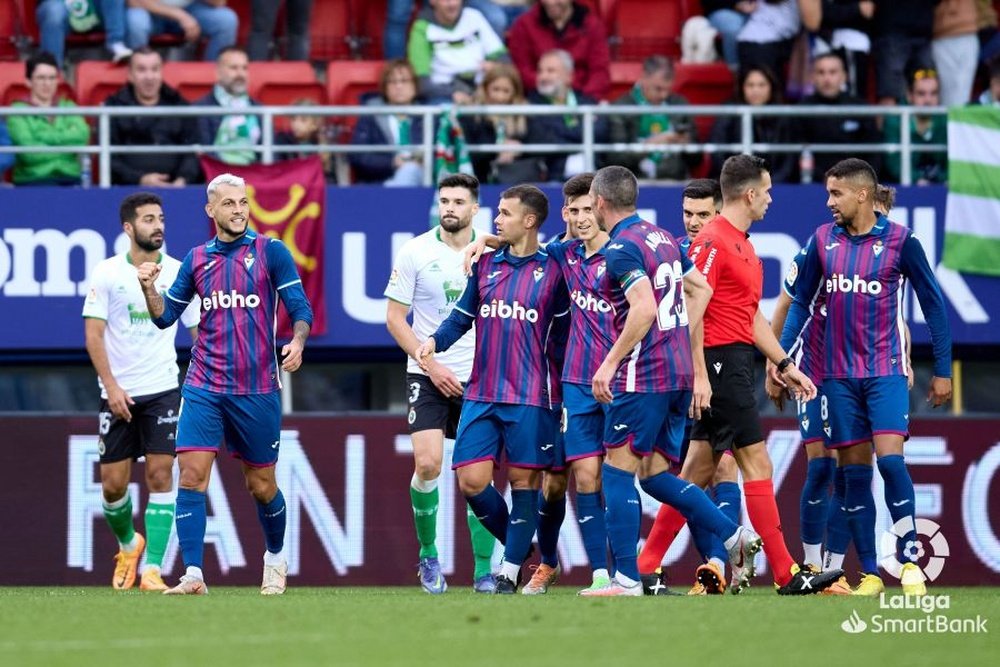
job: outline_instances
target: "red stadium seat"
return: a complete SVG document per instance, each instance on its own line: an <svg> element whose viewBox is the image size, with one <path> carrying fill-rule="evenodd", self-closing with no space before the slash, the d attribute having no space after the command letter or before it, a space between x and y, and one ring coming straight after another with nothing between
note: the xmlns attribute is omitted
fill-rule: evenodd
<svg viewBox="0 0 1000 667"><path fill-rule="evenodd" d="M639 60L655 54L679 57L680 53L679 39L684 21L691 15L699 13L697 4L691 0L672 0L665 2L658 0L617 0L607 9L614 14L611 23L614 27L612 38L612 57L617 59L632 60Z"/></svg>
<svg viewBox="0 0 1000 667"><path fill-rule="evenodd" d="M611 85L608 96L608 100L612 101L629 91L641 76L642 72L642 63L637 61L618 61L610 63L610 69Z"/></svg>
<svg viewBox="0 0 1000 667"><path fill-rule="evenodd" d="M356 34L352 20L352 0L317 0L313 6L310 29L310 56L316 60L327 60L351 56L351 50L349 44L349 36Z"/></svg>
<svg viewBox="0 0 1000 667"><path fill-rule="evenodd" d="M734 93L734 79L732 73L724 63L698 64L677 63L675 67L674 91L688 98L692 104L718 104L724 102L732 97Z"/></svg>
<svg viewBox="0 0 1000 667"><path fill-rule="evenodd" d="M355 105L360 104L361 96L366 93L377 92L379 79L385 64L382 60L371 60L367 61L331 61L327 67L327 96L330 104L337 105Z"/></svg>
<svg viewBox="0 0 1000 667"><path fill-rule="evenodd" d="M170 61L163 64L163 76L165 83L178 90L185 99L192 102L202 97L211 91L216 81L216 65L212 62L184 62Z"/></svg>
<svg viewBox="0 0 1000 667"><path fill-rule="evenodd" d="M383 59L383 36L387 18L387 0L351 0L353 4L352 9L353 24L356 28L352 37L356 43L362 58L369 59Z"/></svg>
<svg viewBox="0 0 1000 667"><path fill-rule="evenodd" d="M127 83L127 67L101 61L82 61L76 67L76 83L77 99L81 105L92 106L100 105L104 100Z"/></svg>
<svg viewBox="0 0 1000 667"><path fill-rule="evenodd" d="M6 9L0 12L0 60L11 60L15 61L18 59L17 42L19 36L18 25L18 21L15 9Z"/></svg>

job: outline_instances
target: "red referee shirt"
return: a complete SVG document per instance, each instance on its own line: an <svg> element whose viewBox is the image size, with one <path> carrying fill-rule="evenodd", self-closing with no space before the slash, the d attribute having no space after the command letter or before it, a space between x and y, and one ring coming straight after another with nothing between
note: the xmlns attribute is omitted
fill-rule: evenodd
<svg viewBox="0 0 1000 667"><path fill-rule="evenodd" d="M704 347L711 347L735 343L754 344L753 324L762 293L763 272L761 264L749 239L749 235L739 230L723 216L719 215L704 226L690 246L689 255L695 265L703 274L714 291L704 316Z"/></svg>

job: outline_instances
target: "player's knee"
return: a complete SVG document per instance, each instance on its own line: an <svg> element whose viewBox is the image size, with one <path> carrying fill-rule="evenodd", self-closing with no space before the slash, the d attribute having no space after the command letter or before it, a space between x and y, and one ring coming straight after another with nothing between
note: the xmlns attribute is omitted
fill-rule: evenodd
<svg viewBox="0 0 1000 667"><path fill-rule="evenodd" d="M595 493L600 491L600 479L599 474L589 470L585 471L580 471L575 473L575 485L577 493Z"/></svg>
<svg viewBox="0 0 1000 667"><path fill-rule="evenodd" d="M489 483L489 480L480 479L474 476L463 476L459 475L458 484L460 492L467 498L477 495L483 491Z"/></svg>
<svg viewBox="0 0 1000 667"><path fill-rule="evenodd" d="M248 475L245 479L247 489L250 493L258 502L267 503L273 498L277 491L277 486L275 480L252 475Z"/></svg>
<svg viewBox="0 0 1000 667"><path fill-rule="evenodd" d="M721 458L714 473L713 480L714 485L726 482L736 482L738 469L735 459L731 456L724 455Z"/></svg>
<svg viewBox="0 0 1000 667"><path fill-rule="evenodd" d="M165 469L147 469L145 476L148 490L154 493L161 493L170 491L172 487L172 471L169 467Z"/></svg>
<svg viewBox="0 0 1000 667"><path fill-rule="evenodd" d="M190 467L182 467L180 471L179 482L179 486L183 488L199 490L204 490L207 486L208 477L207 476L207 471L202 471L198 469Z"/></svg>
<svg viewBox="0 0 1000 667"><path fill-rule="evenodd" d="M128 491L128 482L125 478L120 480L102 480L102 493L104 501L110 504L118 501L123 498Z"/></svg>
<svg viewBox="0 0 1000 667"><path fill-rule="evenodd" d="M552 500L561 498L565 496L568 483L568 479L566 475L562 474L546 474L543 483L543 491L544 497L548 500Z"/></svg>
<svg viewBox="0 0 1000 667"><path fill-rule="evenodd" d="M441 462L433 460L429 458L419 459L415 460L415 473L419 479L426 481L437 479L441 473Z"/></svg>

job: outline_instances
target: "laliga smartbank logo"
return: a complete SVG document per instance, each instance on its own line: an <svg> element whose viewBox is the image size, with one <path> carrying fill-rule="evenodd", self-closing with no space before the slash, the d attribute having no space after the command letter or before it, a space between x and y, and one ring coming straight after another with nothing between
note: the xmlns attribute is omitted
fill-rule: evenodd
<svg viewBox="0 0 1000 667"><path fill-rule="evenodd" d="M843 631L850 634L860 634L866 632L873 634L986 634L988 619L978 614L974 617L954 617L945 613L951 609L951 595L888 594L884 592L879 595L879 613L863 617L856 608L840 626ZM918 519L914 522L908 517L903 517L882 535L880 547L882 552L888 554L879 561L886 572L908 584L934 581L939 576L950 553L949 545L938 524L928 519ZM897 559L897 548L906 560L917 567L904 570L904 564Z"/></svg>

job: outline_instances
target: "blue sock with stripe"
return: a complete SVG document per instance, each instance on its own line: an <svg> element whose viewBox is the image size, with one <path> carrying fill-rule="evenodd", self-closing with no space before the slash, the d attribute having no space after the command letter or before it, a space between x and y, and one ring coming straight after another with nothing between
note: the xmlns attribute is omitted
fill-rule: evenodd
<svg viewBox="0 0 1000 667"><path fill-rule="evenodd" d="M713 489L713 498L716 505L725 516L737 526L741 524L742 498L739 484L735 482L719 482ZM709 559L715 558L723 562L728 562L728 553L721 538L713 533Z"/></svg>
<svg viewBox="0 0 1000 667"><path fill-rule="evenodd" d="M541 562L554 568L558 565L558 540L561 527L565 517L566 509L566 495L549 500L545 499L543 491L538 491L538 513L537 534L538 544L541 555Z"/></svg>
<svg viewBox="0 0 1000 667"><path fill-rule="evenodd" d="M871 488L873 476L873 469L871 465L854 464L843 466L846 487L845 492L844 510L851 535L854 541L863 574L878 574L877 556L875 542L875 531L876 511Z"/></svg>
<svg viewBox="0 0 1000 667"><path fill-rule="evenodd" d="M835 459L827 457L819 457L808 461L807 474L800 496L801 541L819 551L824 541L824 534L828 516L829 490L836 468ZM807 557L807 561L819 565L820 557L817 553L814 559Z"/></svg>
<svg viewBox="0 0 1000 667"><path fill-rule="evenodd" d="M634 581L640 581L637 563L637 548L640 528L641 508L634 474L604 463L602 467L602 477L606 506L606 525L609 543L616 562L616 571Z"/></svg>
<svg viewBox="0 0 1000 667"><path fill-rule="evenodd" d="M511 491L512 499L512 505L508 523L504 559L507 563L520 564L525 560L537 527L538 500L539 492L531 489L515 490Z"/></svg>
<svg viewBox="0 0 1000 667"><path fill-rule="evenodd" d="M264 532L267 551L273 554L277 554L282 550L285 533L287 516L285 500L279 488L276 494L267 504L257 503L257 511L259 520Z"/></svg>
<svg viewBox="0 0 1000 667"><path fill-rule="evenodd" d="M179 488L177 493L175 511L175 525L183 561L185 566L201 568L203 564L204 541L207 521L206 510L206 494L192 489Z"/></svg>
<svg viewBox="0 0 1000 667"><path fill-rule="evenodd" d="M838 467L834 475L834 492L829 504L827 522L826 552L842 556L846 553L851 537L851 533L847 523L845 511L841 508L845 505L846 481L843 467Z"/></svg>
<svg viewBox="0 0 1000 667"><path fill-rule="evenodd" d="M506 543L509 514L507 506L503 497L491 483L478 494L466 498L468 503L476 517L485 528L502 544Z"/></svg>
<svg viewBox="0 0 1000 667"><path fill-rule="evenodd" d="M725 516L703 490L695 484L679 478L666 471L639 481L641 486L645 492L655 499L673 507L687 519L689 525L700 525L721 539L727 539L737 531L738 525Z"/></svg>
<svg viewBox="0 0 1000 667"><path fill-rule="evenodd" d="M607 544L608 540L605 519L605 510L600 492L588 493L582 493L578 492L576 496L577 504L577 519L580 529L585 550L593 570L602 569L607 569Z"/></svg>
<svg viewBox="0 0 1000 667"><path fill-rule="evenodd" d="M912 480L906 467L904 457L898 454L878 457L877 464L884 482L885 494L885 500L894 525L901 520L906 519L904 531L897 531L901 536L897 541L897 558L902 564L912 560L904 554L905 547L909 544L916 544L915 513L915 494Z"/></svg>

